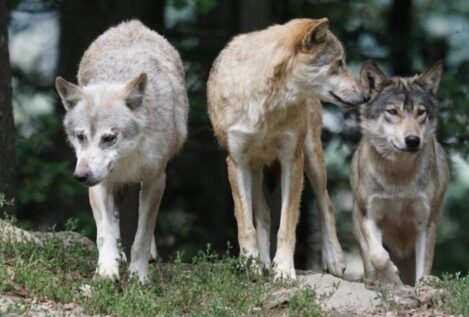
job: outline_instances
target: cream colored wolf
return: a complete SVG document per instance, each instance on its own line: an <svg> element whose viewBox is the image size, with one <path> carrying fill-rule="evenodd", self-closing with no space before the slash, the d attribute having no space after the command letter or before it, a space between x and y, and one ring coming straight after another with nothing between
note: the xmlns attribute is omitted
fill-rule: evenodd
<svg viewBox="0 0 469 317"><path fill-rule="evenodd" d="M436 236L436 225L443 206L444 196L449 177L448 167L444 151L436 139L437 113L438 105L436 94L442 73L442 63L438 63L427 71L412 78L386 77L373 62L366 62L361 71L361 80L371 93L371 101L360 107L361 128L363 137L353 157L350 178L354 196L354 232L360 246L366 278L373 280L377 279L397 283L404 282L411 285L417 283L422 276L430 274L432 265Z"/></svg>
<svg viewBox="0 0 469 317"><path fill-rule="evenodd" d="M319 99L343 106L353 106L363 103L367 97L359 84L346 67L344 51L339 41L328 29L328 20L324 18L319 20L305 19L295 19L283 25L274 25L264 30L236 36L218 56L211 70L207 88L210 118L219 143L229 152L227 162L237 221L240 249L250 256L259 257L265 267L271 267L270 248L270 213L262 191L263 167L279 161L281 169L282 204L280 226L277 236L277 250L273 261L277 276L296 278L293 260L304 168L317 196L317 207L321 221L323 244L322 252L324 269L341 277L345 268L343 254L336 235L335 219L326 187L326 173L321 142L321 107Z"/></svg>
<svg viewBox="0 0 469 317"><path fill-rule="evenodd" d="M84 54L81 61L78 74L78 86L57 77L56 88L67 111L64 122L66 133L77 154L77 163L74 175L80 181L89 186L89 197L97 227L97 243L99 254L97 273L102 276L117 278L119 262L122 258L118 248L120 237L118 215L114 194L123 184L139 182L141 186L139 205L138 229L131 250L130 273L136 273L142 282L146 279L154 229L161 199L165 187L167 162L181 149L187 134L188 99L184 83L184 72L178 53L163 37L147 28L138 21L132 20L111 28L95 40Z"/></svg>

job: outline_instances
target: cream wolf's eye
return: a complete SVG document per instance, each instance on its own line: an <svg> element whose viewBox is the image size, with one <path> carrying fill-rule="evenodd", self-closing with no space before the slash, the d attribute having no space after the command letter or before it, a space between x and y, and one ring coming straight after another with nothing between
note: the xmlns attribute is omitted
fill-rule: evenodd
<svg viewBox="0 0 469 317"><path fill-rule="evenodd" d="M337 66L338 68L342 68L344 64L343 60L341 59L337 61Z"/></svg>
<svg viewBox="0 0 469 317"><path fill-rule="evenodd" d="M426 110L421 108L422 109L418 109L417 114L419 116L421 116L425 114L426 112Z"/></svg>
<svg viewBox="0 0 469 317"><path fill-rule="evenodd" d="M388 109L386 110L389 114L393 115L397 115L398 113L399 112L395 109Z"/></svg>

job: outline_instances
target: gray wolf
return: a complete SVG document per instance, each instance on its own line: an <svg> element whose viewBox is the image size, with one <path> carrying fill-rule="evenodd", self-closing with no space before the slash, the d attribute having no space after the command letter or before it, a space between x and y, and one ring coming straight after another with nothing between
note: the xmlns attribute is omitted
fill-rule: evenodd
<svg viewBox="0 0 469 317"><path fill-rule="evenodd" d="M152 238L161 199L165 188L166 176L165 171L168 161L181 149L187 134L188 99L184 83L184 73L179 54L165 39L136 20L132 20L111 28L96 39L85 52L81 60L78 73L78 86L58 77L56 81L56 87L66 111L64 125L68 139L76 152L77 162L74 174L77 180L89 186L89 198L97 228L97 243L99 254L97 273L102 277L118 278L119 261L123 259L118 247L120 237L117 207L115 203L115 194L123 184L140 183L138 227L131 250L130 273L136 274L141 281L146 280L151 249L156 252Z"/></svg>
<svg viewBox="0 0 469 317"><path fill-rule="evenodd" d="M361 129L363 137L353 157L350 178L354 199L353 211L354 233L360 248L366 278L394 283L416 284L423 275L430 275L435 247L437 221L442 211L445 192L449 178L447 162L444 151L436 139L438 102L436 95L442 72L442 62L438 63L423 73L410 78L394 77L386 77L374 62L368 61L363 66L361 72L361 82L369 89L371 100L360 108Z"/></svg>
<svg viewBox="0 0 469 317"><path fill-rule="evenodd" d="M221 146L228 150L227 166L235 207L240 249L248 256L258 257L264 267L271 267L270 248L270 212L263 194L263 168L278 161L281 168L282 201L280 227L277 236L277 249L273 262L277 277L295 278L293 258L296 239L296 230L303 179L303 172L305 168L317 198L317 206L321 221L323 243L322 247L323 265L331 273L341 276L345 268L343 253L336 236L335 219L326 187L327 179L321 141L321 99L343 107L353 106L363 103L367 97L359 82L352 75L346 65L343 47L336 37L329 31L329 21L324 19L296 19L282 25L275 25L263 30L236 36L222 51L214 62L207 85L209 115L216 136Z"/></svg>

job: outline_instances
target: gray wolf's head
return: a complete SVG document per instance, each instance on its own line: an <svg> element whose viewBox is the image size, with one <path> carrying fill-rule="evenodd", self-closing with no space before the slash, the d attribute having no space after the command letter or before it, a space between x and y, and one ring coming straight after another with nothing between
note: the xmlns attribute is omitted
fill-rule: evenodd
<svg viewBox="0 0 469 317"><path fill-rule="evenodd" d="M64 121L64 125L68 139L75 150L77 161L74 175L77 180L89 186L94 186L103 180L113 169L117 162L135 150L139 143L142 124L135 114L143 102L147 81L147 75L143 73L135 79L125 84L98 84L81 87L66 81L59 76L56 80L56 88L64 106L67 112Z"/></svg>
<svg viewBox="0 0 469 317"><path fill-rule="evenodd" d="M362 83L368 90L371 97L370 101L360 107L361 126L363 135L368 137L378 152L385 156L398 152L415 153L424 147L427 141L431 139L436 129L438 104L436 94L442 74L442 62L440 61L426 71L411 78L394 77L390 78L383 73L374 62L368 61L362 66L361 75Z"/></svg>
<svg viewBox="0 0 469 317"><path fill-rule="evenodd" d="M303 84L305 90L319 98L323 101L330 102L340 107L348 108L360 105L368 100L368 95L359 82L351 73L347 66L344 49L339 41L332 32L329 31L329 22L327 18L315 20L309 20L298 25L295 32L291 37L296 38L295 43L296 56L293 68L293 73L299 82Z"/></svg>

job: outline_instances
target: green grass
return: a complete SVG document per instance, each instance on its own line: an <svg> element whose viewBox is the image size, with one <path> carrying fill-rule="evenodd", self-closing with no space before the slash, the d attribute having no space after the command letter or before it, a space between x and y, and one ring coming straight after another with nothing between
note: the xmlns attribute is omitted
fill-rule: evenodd
<svg viewBox="0 0 469 317"><path fill-rule="evenodd" d="M454 275L448 274L444 275L441 281L435 283L435 286L444 289L448 292L445 292L440 300L442 303L443 308L446 313L458 315L461 314L464 316L469 316L469 275L462 277L458 274Z"/></svg>
<svg viewBox="0 0 469 317"><path fill-rule="evenodd" d="M59 239L48 238L41 247L28 242L0 241L0 292L41 300L51 300L64 304L72 302L81 305L88 314L109 314L121 316L264 316L272 312L263 311L262 304L265 297L282 288L296 287L295 283L273 282L271 274L261 275L248 267L241 265L239 260L229 255L219 256L209 250L199 253L190 264L183 263L177 258L170 264L151 264L150 281L143 286L136 280L127 277L123 264L121 279L117 282L95 278L94 273L97 257L97 253L76 243L65 247ZM309 288L303 288L292 297L287 308L291 316L322 316L320 308L316 303L314 291Z"/></svg>

